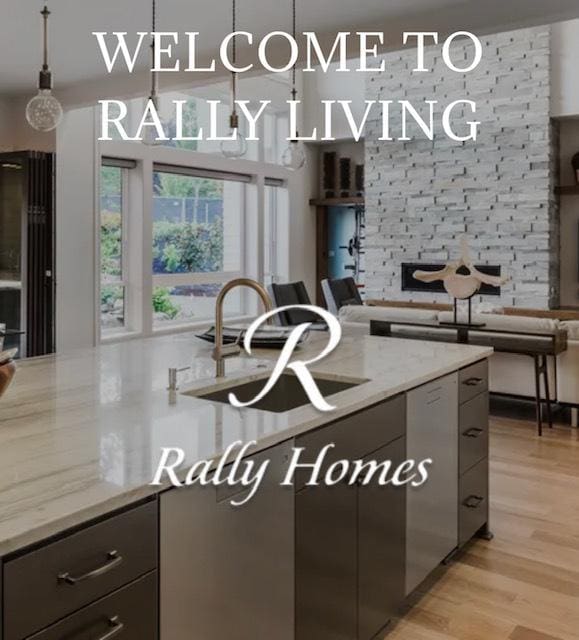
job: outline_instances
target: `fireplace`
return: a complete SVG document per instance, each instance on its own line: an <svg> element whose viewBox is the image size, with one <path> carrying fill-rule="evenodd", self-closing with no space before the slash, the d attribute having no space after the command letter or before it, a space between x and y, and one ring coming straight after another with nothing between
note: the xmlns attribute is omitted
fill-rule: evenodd
<svg viewBox="0 0 579 640"><path fill-rule="evenodd" d="M417 270L428 271L437 271L444 268L445 264L441 263L401 263L401 287L402 291L417 292L442 293L446 293L443 282L439 281L428 283L417 280L413 277L413 273ZM475 265L478 270L482 273L494 276L501 276L501 267L492 265ZM501 288L491 286L483 283L477 295L494 296L500 296L501 292ZM456 273L468 275L468 270L461 266Z"/></svg>

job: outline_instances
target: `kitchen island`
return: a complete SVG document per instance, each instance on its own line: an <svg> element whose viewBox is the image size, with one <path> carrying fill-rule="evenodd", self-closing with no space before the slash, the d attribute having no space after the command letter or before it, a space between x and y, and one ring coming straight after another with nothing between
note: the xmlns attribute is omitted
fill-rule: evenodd
<svg viewBox="0 0 579 640"><path fill-rule="evenodd" d="M459 513L461 501L469 518L489 496L478 496L489 473L481 453L467 460L479 432L485 432L486 362L490 348L345 335L338 349L312 370L323 378L357 385L330 397L337 410L325 414L308 405L280 413L249 408L243 410L190 395L215 385L209 347L186 334L133 341L23 362L10 391L0 405L0 554L4 559L3 640L19 640L43 632L42 640L61 637L82 620L84 625L114 595L120 614L107 618L111 633L122 624L127 638L157 638L157 588L161 594L161 640L185 638L200 590L185 591L196 570L204 570L205 596L214 602L212 619L200 620L199 637L208 640L228 628L236 628L235 638L310 638L319 622L316 612L315 559L332 560L328 544L311 544L331 531L343 533L342 546L359 559L353 538L366 533L359 523L352 525L351 539L331 515L369 503L368 515L376 514L376 495L359 492L349 502L298 486L285 493L273 480L245 509L235 510L229 503L230 492L212 488L213 498L197 487L150 486L163 446L183 449L183 472L198 460L217 460L233 441L257 441L251 455L271 457L274 469L282 470L291 447L304 443L312 449L331 439L343 444L345 457L379 451L399 458L432 457L444 455L451 465L444 474L432 473L432 491L449 491L448 513L438 511L424 524L424 498L407 498L401 490L387 499L397 515L397 529L384 532L402 541L401 593L404 598L422 581L440 548L451 551L488 527L488 518L472 518L453 533L446 523ZM375 606L368 606L368 628L360 628L358 616L384 585L373 575L366 584L353 564L336 577L334 587L347 584L353 598L339 636L330 623L327 638L367 637L379 622ZM277 354L260 351L256 359L242 358L227 361L228 381L261 379ZM227 604L228 615L218 615L216 599L239 598L239 603L251 606L253 585L261 585L262 605L244 614L249 624L260 612L271 611L255 629L239 627L243 607ZM192 366L192 372L184 376L179 394L167 393L167 368ZM244 559L243 545L251 540L270 541L259 563L252 562L257 547ZM25 593L29 612L43 599L37 615L21 616L19 600ZM323 334L312 339L303 352L319 353ZM437 531L444 521L444 535L429 541L425 527ZM463 458L459 456L459 432L468 432ZM380 548L369 529L364 549ZM53 568L44 585L36 572ZM32 575L39 591L31 592L25 581ZM378 561L378 556L367 558L368 567ZM388 599L388 608L399 596L398 592ZM369 595L364 602L358 601L361 591ZM482 415L483 425L469 423ZM106 571L93 577L95 566ZM326 637L316 629L316 640Z"/></svg>

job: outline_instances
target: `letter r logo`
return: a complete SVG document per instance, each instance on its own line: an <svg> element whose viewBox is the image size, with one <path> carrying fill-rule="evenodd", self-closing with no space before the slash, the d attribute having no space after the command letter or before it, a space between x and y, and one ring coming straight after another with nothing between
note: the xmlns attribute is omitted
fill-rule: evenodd
<svg viewBox="0 0 579 640"><path fill-rule="evenodd" d="M253 399L244 403L240 402L233 393L229 393L229 400L232 406L239 408L252 406L266 396L275 385L285 369L291 369L300 381L310 401L318 410L326 412L332 411L336 408L325 401L308 367L321 360L334 350L341 340L341 327L337 319L329 312L319 307L311 305L291 305L272 310L256 319L247 330L244 340L244 348L248 355L252 355L251 346L251 341L257 329L270 318L281 312L297 308L310 311L320 316L326 323L328 327L329 340L325 347L319 354L312 358L304 361L298 360L290 362L291 357L303 333L312 325L311 321L296 326L290 334L282 350L271 375L261 392Z"/></svg>

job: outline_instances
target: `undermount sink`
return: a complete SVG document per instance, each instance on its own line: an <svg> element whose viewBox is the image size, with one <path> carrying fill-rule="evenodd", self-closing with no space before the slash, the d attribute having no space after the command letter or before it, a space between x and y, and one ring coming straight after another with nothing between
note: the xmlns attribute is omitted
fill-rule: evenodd
<svg viewBox="0 0 579 640"><path fill-rule="evenodd" d="M309 404L310 401L298 378L290 374L282 374L276 384L266 397L250 408L277 413L282 413ZM242 383L237 383L211 391L205 389L190 391L183 394L214 402L229 404L229 394L233 392L241 402L246 402L257 396L266 383L267 377ZM352 382L341 381L313 376L315 381L322 395L326 398L332 395L354 387L367 381L363 380Z"/></svg>

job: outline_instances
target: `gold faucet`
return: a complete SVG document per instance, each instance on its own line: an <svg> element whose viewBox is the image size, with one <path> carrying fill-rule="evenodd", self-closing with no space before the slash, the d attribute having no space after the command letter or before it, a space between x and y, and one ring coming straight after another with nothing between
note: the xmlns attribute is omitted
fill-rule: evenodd
<svg viewBox="0 0 579 640"><path fill-rule="evenodd" d="M241 348L238 342L234 344L226 346L223 345L223 312L224 300L228 292L235 288L243 286L248 287L257 292L260 297L267 313L273 309L273 304L265 288L259 283L251 279L245 278L239 278L231 281L225 284L219 293L216 303L215 336L215 345L212 356L216 363L216 377L220 378L225 376L225 359L240 354Z"/></svg>

